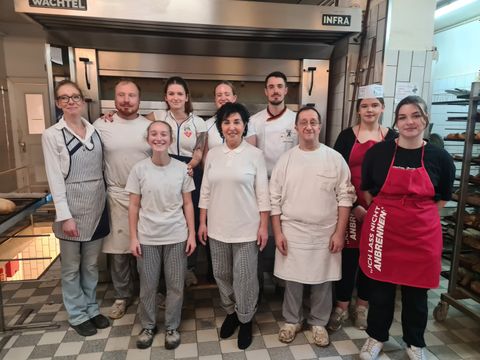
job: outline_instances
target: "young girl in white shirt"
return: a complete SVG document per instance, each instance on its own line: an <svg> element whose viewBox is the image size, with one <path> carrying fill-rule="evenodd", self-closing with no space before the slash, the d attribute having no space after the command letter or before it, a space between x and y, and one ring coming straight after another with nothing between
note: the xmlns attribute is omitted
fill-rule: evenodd
<svg viewBox="0 0 480 360"><path fill-rule="evenodd" d="M156 296L162 264L165 272L166 291L165 328L165 349L175 349L180 343L180 335L177 330L180 325L187 257L192 254L196 246L195 240L194 215L191 193L195 188L192 177L188 175L187 164L170 157L167 151L173 140L171 126L163 121L154 121L147 129L147 141L152 150L152 156L136 164L131 171L125 188L130 194L129 218L131 245L131 252L137 259L140 278L140 320L143 328L137 339L137 347L142 349L150 347L157 329L156 322Z"/></svg>

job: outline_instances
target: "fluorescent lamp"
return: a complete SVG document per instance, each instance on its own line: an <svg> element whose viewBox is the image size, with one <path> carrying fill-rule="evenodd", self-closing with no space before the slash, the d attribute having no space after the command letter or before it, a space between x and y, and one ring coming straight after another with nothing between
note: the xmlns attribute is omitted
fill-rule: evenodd
<svg viewBox="0 0 480 360"><path fill-rule="evenodd" d="M446 14L461 8L477 0L458 0L454 2L439 9L435 11L435 18L438 18Z"/></svg>

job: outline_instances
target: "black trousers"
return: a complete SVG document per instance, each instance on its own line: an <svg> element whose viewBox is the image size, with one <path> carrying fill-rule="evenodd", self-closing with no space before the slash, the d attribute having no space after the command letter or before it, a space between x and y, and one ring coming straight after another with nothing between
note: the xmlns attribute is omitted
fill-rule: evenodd
<svg viewBox="0 0 480 360"><path fill-rule="evenodd" d="M402 312L401 317L402 321L403 340L408 346L425 347L424 335L427 323L428 314L427 293L428 289L405 286L401 286L401 290ZM370 279L370 288L369 309L367 321L368 326L366 331L369 336L379 341L384 342L389 340L389 329L393 320L397 285Z"/></svg>
<svg viewBox="0 0 480 360"><path fill-rule="evenodd" d="M344 248L342 251L342 278L338 281L335 282L335 297L336 301L348 302L351 300L354 287L356 286L357 290L357 296L362 300L368 301L369 297L369 284L370 280L363 272L358 265L359 261L359 248Z"/></svg>

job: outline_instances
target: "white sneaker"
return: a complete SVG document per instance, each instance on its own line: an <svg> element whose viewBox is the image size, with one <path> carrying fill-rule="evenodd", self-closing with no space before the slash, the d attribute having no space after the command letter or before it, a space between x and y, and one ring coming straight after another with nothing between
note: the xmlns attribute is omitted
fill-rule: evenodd
<svg viewBox="0 0 480 360"><path fill-rule="evenodd" d="M312 326L312 330L314 343L318 346L323 347L330 345L329 344L329 336L327 331L325 327L321 326Z"/></svg>
<svg viewBox="0 0 480 360"><path fill-rule="evenodd" d="M367 307L359 305L355 308L354 315L354 323L355 327L361 330L365 330L367 327L367 311L368 311Z"/></svg>
<svg viewBox="0 0 480 360"><path fill-rule="evenodd" d="M376 360L383 347L383 342L381 342L373 338L369 337L366 341L362 348L360 352L360 359L363 360Z"/></svg>
<svg viewBox="0 0 480 360"><path fill-rule="evenodd" d="M117 299L111 307L108 316L112 319L119 319L123 317L126 311L127 305L127 304L126 300L121 299Z"/></svg>
<svg viewBox="0 0 480 360"><path fill-rule="evenodd" d="M406 352L410 360L427 360L427 358L423 347L416 347L412 345L413 346L407 347Z"/></svg>

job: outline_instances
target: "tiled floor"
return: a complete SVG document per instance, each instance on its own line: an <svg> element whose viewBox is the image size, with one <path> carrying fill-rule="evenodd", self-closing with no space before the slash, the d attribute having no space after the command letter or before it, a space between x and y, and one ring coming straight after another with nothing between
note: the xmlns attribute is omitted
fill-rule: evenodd
<svg viewBox="0 0 480 360"><path fill-rule="evenodd" d="M245 351L239 351L236 345L236 334L231 339L219 340L218 329L225 315L219 305L217 289L187 290L181 328L182 344L174 351L166 350L163 345L164 339L163 331L156 335L152 348L144 350L136 350L135 337L140 330L136 304L129 307L128 314L94 336L86 338L80 336L68 326L66 314L62 305L61 290L58 279L49 281L3 284L4 302L9 305L27 302L34 311L25 322L57 321L59 328L46 330L0 333L0 344L5 343L0 353L0 359L89 359L203 359L207 360L228 359L273 359L321 359L325 360L358 359L358 353L366 337L365 332L357 330L349 323L342 329L330 335L331 343L327 348L319 348L313 344L311 332L307 330L298 334L293 343L287 346L278 341L277 334L283 320L281 314L281 296L275 293L272 288L268 288L256 315L253 344ZM426 336L429 359L453 360L458 359L480 359L480 324L450 307L447 320L441 323L435 321L430 313ZM396 311L390 333L391 337L380 359L407 359L401 338L400 311ZM104 315L113 302L111 284L99 284L98 297ZM7 324L12 325L19 317L22 306L7 306L5 310ZM428 292L431 311L439 301L439 294L445 291L446 281L442 280L442 288ZM159 325L163 320L163 311L159 310Z"/></svg>

